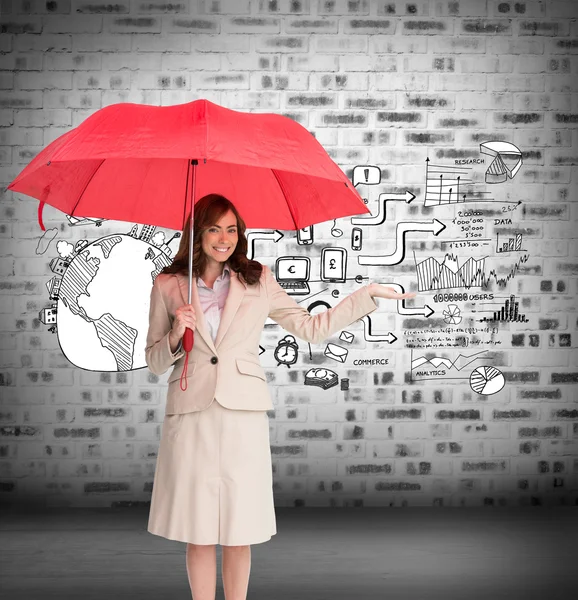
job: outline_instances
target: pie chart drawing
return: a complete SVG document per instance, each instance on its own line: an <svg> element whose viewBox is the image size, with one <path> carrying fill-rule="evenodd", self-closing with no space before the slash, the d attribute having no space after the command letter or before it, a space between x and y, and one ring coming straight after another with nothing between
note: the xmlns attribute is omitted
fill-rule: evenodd
<svg viewBox="0 0 578 600"><path fill-rule="evenodd" d="M462 320L461 311L459 307L454 304L450 304L447 309L443 310L443 317L446 324L459 324Z"/></svg>
<svg viewBox="0 0 578 600"><path fill-rule="evenodd" d="M497 368L490 366L482 366L473 370L470 375L470 386L473 391L479 394L486 395L491 395L496 393L504 387L505 383L505 379L502 372Z"/></svg>

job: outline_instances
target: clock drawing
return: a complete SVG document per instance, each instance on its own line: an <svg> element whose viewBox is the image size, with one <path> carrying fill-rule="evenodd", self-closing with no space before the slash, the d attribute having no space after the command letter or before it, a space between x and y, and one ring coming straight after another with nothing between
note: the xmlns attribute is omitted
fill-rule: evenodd
<svg viewBox="0 0 578 600"><path fill-rule="evenodd" d="M290 365L295 364L297 360L298 345L295 339L292 335L287 335L279 341L277 346L274 351L274 356L278 363L277 365L284 364L290 367Z"/></svg>

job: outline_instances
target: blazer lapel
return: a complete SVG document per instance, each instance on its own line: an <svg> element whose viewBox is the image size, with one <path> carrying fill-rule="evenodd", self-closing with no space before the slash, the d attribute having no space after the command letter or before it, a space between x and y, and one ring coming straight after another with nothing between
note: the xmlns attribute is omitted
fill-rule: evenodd
<svg viewBox="0 0 578 600"><path fill-rule="evenodd" d="M199 299L196 278L193 276L192 285L192 294L191 303L195 309L196 317L196 329L195 333L199 333L213 353L217 353L216 348L209 331ZM177 278L184 305L188 303L188 276L177 274Z"/></svg>
<svg viewBox="0 0 578 600"><path fill-rule="evenodd" d="M230 272L230 286L221 317L220 322L215 341L215 346L218 347L228 330L242 301L244 295L247 288L246 284L239 279L238 274L231 269Z"/></svg>

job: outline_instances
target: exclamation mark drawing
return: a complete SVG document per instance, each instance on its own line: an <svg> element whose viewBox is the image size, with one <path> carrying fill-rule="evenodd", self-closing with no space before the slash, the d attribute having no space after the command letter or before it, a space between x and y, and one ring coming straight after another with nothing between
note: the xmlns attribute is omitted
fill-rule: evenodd
<svg viewBox="0 0 578 600"><path fill-rule="evenodd" d="M364 171L365 181L367 184L369 177L369 168L365 168Z"/></svg>

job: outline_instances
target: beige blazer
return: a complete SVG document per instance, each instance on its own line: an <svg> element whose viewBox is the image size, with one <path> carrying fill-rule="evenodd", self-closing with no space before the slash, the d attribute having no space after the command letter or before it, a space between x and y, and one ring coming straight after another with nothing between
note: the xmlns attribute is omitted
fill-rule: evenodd
<svg viewBox="0 0 578 600"><path fill-rule="evenodd" d="M179 380L184 366L185 352L181 350L173 355L169 343L169 336L176 309L188 302L188 277L183 275L163 274L157 276L151 292L149 323L145 354L148 367L154 374L162 375L173 365L168 381L168 391L165 414L177 414L205 410L215 398L225 408L249 410L272 410L273 406L264 371L259 361L258 348L265 321L269 317L296 337L311 343L319 343L377 308L377 304L370 295L367 286L360 288L323 313L312 315L283 290L268 267L264 265L259 283L247 285L231 269L230 289L223 310L215 342L211 338L200 303L195 278L192 287L192 301L196 314L196 328L193 348L189 355L186 391L182 391Z"/></svg>

